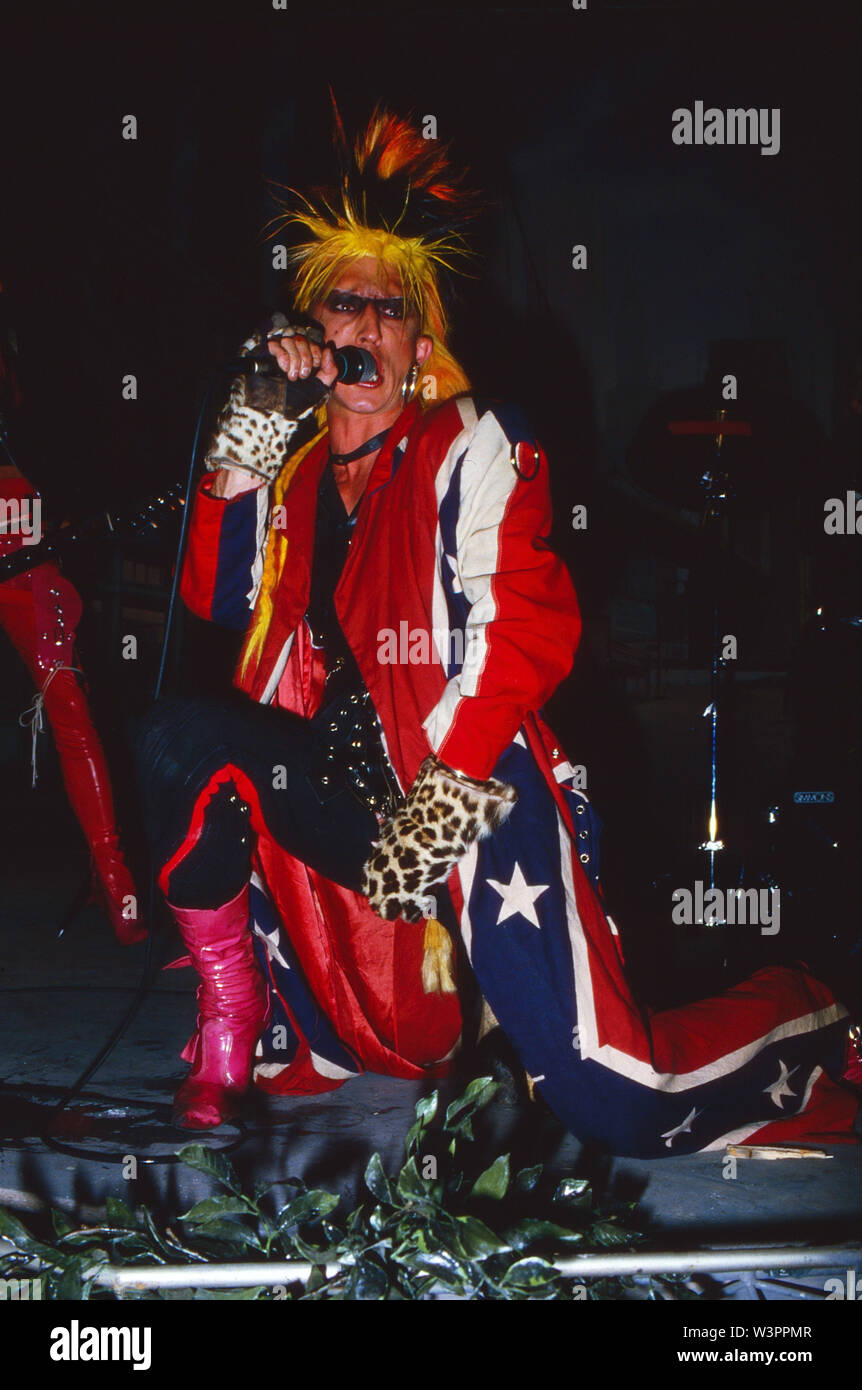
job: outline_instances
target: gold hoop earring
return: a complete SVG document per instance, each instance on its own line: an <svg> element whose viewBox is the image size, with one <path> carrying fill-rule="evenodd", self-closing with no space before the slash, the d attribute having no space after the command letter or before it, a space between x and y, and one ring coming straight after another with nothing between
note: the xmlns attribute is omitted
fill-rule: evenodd
<svg viewBox="0 0 862 1390"><path fill-rule="evenodd" d="M411 402L415 395L421 369L419 363L414 362L409 369L405 377L402 387L402 403L405 405Z"/></svg>

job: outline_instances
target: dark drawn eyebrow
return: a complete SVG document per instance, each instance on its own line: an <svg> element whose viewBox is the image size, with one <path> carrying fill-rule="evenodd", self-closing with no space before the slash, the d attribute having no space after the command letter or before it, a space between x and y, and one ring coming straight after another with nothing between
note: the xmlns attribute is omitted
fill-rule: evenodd
<svg viewBox="0 0 862 1390"><path fill-rule="evenodd" d="M358 307L370 301L377 305L381 309L404 309L404 296L392 297L362 296L350 291L334 289L327 297L327 302L340 299L350 302L354 307Z"/></svg>

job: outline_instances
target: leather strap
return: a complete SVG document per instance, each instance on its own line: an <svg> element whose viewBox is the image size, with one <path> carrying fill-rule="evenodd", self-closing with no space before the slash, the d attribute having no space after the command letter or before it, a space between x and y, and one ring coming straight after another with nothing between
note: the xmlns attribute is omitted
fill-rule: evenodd
<svg viewBox="0 0 862 1390"><path fill-rule="evenodd" d="M329 462L334 465L341 466L346 465L374 451L382 445L392 426L380 432L353 451L346 454L337 454L330 451Z"/></svg>

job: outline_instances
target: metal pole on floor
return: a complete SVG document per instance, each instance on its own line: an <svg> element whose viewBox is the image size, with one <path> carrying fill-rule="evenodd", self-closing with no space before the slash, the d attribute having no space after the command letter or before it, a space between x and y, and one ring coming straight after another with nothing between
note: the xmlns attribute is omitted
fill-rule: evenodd
<svg viewBox="0 0 862 1390"><path fill-rule="evenodd" d="M604 1277L667 1274L726 1273L749 1270L846 1268L862 1261L862 1248L833 1246L804 1248L783 1246L664 1252L593 1254L548 1260L562 1273L570 1277ZM96 1277L95 1284L118 1291L149 1288L233 1288L278 1285L307 1280L315 1268L331 1279L350 1261L318 1266L305 1261L213 1264L205 1263L180 1266L140 1266L124 1268L103 1267Z"/></svg>

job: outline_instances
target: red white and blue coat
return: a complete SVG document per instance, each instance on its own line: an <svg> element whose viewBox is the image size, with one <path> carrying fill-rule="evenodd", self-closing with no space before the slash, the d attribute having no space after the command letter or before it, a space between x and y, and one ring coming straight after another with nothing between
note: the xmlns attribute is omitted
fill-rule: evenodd
<svg viewBox="0 0 862 1390"><path fill-rule="evenodd" d="M517 788L519 801L502 828L474 845L449 878L449 896L477 983L543 1096L572 1132L621 1154L664 1156L755 1138L763 1142L851 1130L859 1099L829 1077L842 1074L847 1014L824 985L799 971L769 968L715 999L651 1016L635 1002L627 983L616 929L604 910L597 882L593 813L541 713L542 705L570 671L581 630L577 602L567 570L548 544L551 514L547 459L515 407L460 396L425 411L410 403L390 432L371 473L336 596L336 611L374 704L393 771L407 791L429 751L473 778L497 777ZM259 1050L256 1084L276 1092L322 1091L365 1069L407 1077L439 1075L460 1044L459 997L422 990L423 925L383 922L360 895L333 884L284 853L260 821L253 900L257 945L270 982L275 1014ZM329 453L325 434L294 471L278 521L288 547L260 656L236 682L253 698L311 716L322 695L324 671L303 619L308 603L318 484ZM239 629L247 628L261 599L263 553L271 521L269 488L261 486L228 501L213 497L206 478L195 499L182 584L184 602L199 616Z"/></svg>

